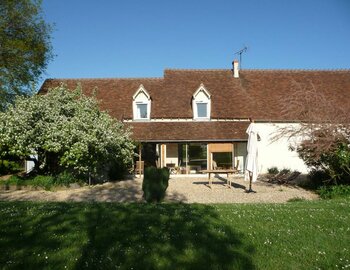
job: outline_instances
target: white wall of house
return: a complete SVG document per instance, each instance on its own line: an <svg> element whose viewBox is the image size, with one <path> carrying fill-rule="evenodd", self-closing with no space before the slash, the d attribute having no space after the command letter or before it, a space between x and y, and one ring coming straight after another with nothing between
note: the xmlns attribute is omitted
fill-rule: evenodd
<svg viewBox="0 0 350 270"><path fill-rule="evenodd" d="M34 168L35 165L33 161L30 161L26 160L25 163L25 169L26 173L27 173L31 172ZM37 158L38 157L34 155L30 156L33 158Z"/></svg>
<svg viewBox="0 0 350 270"><path fill-rule="evenodd" d="M260 173L266 173L268 168L275 167L279 169L285 169L296 170L303 173L307 173L307 168L302 160L298 156L298 154L294 151L289 151L289 145L293 144L294 146L296 142L303 140L300 137L296 140L288 140L288 138L284 137L272 143L272 138L280 128L286 127L287 125L297 127L298 124L284 124L262 123L256 123L257 128L261 139L258 143L259 159L259 163Z"/></svg>

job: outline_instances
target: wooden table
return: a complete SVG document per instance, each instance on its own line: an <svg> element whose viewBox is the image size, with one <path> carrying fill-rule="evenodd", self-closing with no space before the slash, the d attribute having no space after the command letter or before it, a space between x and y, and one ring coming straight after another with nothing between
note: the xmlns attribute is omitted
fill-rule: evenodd
<svg viewBox="0 0 350 270"><path fill-rule="evenodd" d="M234 174L238 173L238 170L234 169L218 169L214 170L203 170L200 172L204 173L208 173L208 180L209 186L211 189L212 183L211 174L227 174L227 184L231 189L231 179L229 178L229 174Z"/></svg>

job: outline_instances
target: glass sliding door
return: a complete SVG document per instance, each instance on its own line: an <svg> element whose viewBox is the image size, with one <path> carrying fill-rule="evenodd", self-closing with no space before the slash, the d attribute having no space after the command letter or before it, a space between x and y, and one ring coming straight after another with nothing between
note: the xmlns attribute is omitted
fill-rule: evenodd
<svg viewBox="0 0 350 270"><path fill-rule="evenodd" d="M187 163L188 169L188 173L193 174L199 173L202 169L203 170L207 169L207 144L203 143L189 143L188 146L188 165Z"/></svg>
<svg viewBox="0 0 350 270"><path fill-rule="evenodd" d="M215 152L213 153L212 154L212 158L216 163L217 169L232 169L233 165L232 158L232 152Z"/></svg>

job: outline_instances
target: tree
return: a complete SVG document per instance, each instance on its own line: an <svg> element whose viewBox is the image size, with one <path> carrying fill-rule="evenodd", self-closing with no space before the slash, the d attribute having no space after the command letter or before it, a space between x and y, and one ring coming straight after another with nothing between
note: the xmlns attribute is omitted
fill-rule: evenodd
<svg viewBox="0 0 350 270"><path fill-rule="evenodd" d="M296 144L291 146L291 150L296 150L305 163L309 168L326 172L334 183L343 182L350 182L350 115L347 110L349 107L345 99L343 106L339 106L333 97L327 96L323 93L318 91L312 83L302 84L294 82L294 93L281 101L282 106L283 116L288 119L298 120L299 125L292 125L279 129L275 137L275 139L285 136L302 139Z"/></svg>
<svg viewBox="0 0 350 270"><path fill-rule="evenodd" d="M33 89L35 84L46 68L48 63L53 58L50 37L52 28L50 24L46 24L42 16L41 4L41 0L1 0L0 7L0 110L4 109L7 102L12 102L16 95L29 95Z"/></svg>
<svg viewBox="0 0 350 270"><path fill-rule="evenodd" d="M56 174L66 169L85 175L91 174L96 177L107 169L108 165L114 163L127 165L132 163L134 146L130 138L130 130L126 129L121 122L114 119L106 112L100 112L96 98L83 95L79 84L75 90L70 91L63 84L50 90L46 95L37 95L30 97L17 97L13 105L10 105L7 111L0 114L0 149L3 155L10 155L34 161L36 171L42 173Z"/></svg>

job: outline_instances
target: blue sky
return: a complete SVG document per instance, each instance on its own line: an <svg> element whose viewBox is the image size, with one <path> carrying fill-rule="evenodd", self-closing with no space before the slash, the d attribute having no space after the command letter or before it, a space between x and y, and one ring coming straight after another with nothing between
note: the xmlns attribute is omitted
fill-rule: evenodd
<svg viewBox="0 0 350 270"><path fill-rule="evenodd" d="M284 0L268 1L257 0L253 1L205 0L130 0L126 1L112 0L44 0L42 5L46 22L55 23L52 44L56 56L49 66L43 78L128 77L162 77L164 68L194 68L205 69L230 68L235 52L247 45L248 51L243 55L242 68L277 69L327 69L350 68L350 0L300 0L288 1Z"/></svg>

